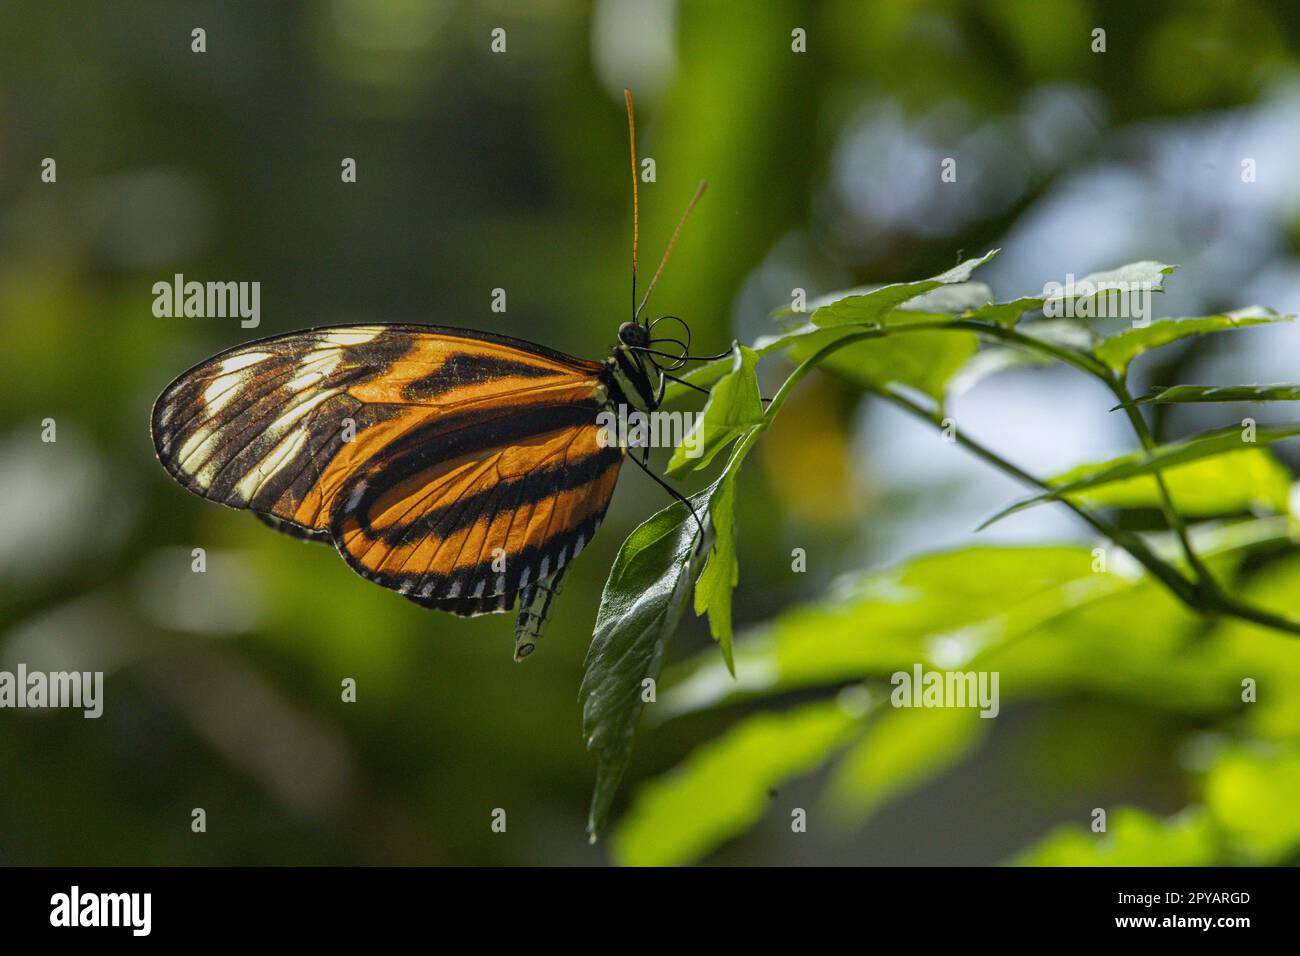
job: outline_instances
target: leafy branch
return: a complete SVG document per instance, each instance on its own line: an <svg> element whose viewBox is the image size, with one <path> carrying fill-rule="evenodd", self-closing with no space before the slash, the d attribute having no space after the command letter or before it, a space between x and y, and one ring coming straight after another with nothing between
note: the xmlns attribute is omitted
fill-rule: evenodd
<svg viewBox="0 0 1300 956"><path fill-rule="evenodd" d="M813 368L821 368L939 428L946 428L943 406L951 379L975 362L980 341L1025 353L1038 363L1064 363L1104 384L1130 424L1141 450L1116 461L1081 466L1068 475L1040 479L958 430L953 435L962 448L1037 492L985 522L1041 502L1058 501L1127 553L1184 606L1205 618L1232 617L1291 635L1300 635L1300 622L1226 593L1195 546L1183 502L1194 479L1232 456L1264 456L1263 445L1300 434L1300 426L1260 427L1248 440L1235 426L1168 444L1158 444L1127 384L1128 367L1143 352L1196 335L1291 319L1258 309L1190 319L1164 319L1101 339L1081 326L1042 320L1020 324L1025 314L1072 302L1076 309L1136 282L1158 290L1173 267L1148 261L1087 277L1078 285L1089 293L993 302L986 286L968 280L995 252L931 278L825 297L814 305L810 319L694 371L688 381L712 389L692 437L705 449L694 469L706 468L728 445L732 449L717 480L692 500L707 517L704 542L680 505L661 511L628 537L607 583L583 683L584 733L598 757L598 781L588 828L594 839L604 826L630 752L646 680L657 680L665 645L684 613L686 593L693 589L696 614L706 614L728 670L735 675L730 600L738 578L734 506L739 468L796 386ZM1104 518L1102 509L1136 504L1158 507L1179 546L1179 560L1162 554L1147 539ZM1150 401L1240 401L1244 396L1282 399L1300 392L1300 386L1250 386L1164 388ZM780 352L797 362L766 408L758 397L757 365L764 356ZM674 477L689 471L691 464L680 447L667 468ZM926 395L934 404L926 406L897 386ZM922 341L926 361L915 361Z"/></svg>

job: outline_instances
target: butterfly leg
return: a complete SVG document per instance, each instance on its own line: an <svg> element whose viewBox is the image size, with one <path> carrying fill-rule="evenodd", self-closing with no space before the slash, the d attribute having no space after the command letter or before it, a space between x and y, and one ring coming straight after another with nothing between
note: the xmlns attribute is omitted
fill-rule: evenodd
<svg viewBox="0 0 1300 956"><path fill-rule="evenodd" d="M657 409L662 405L666 391L668 381L671 376L666 373L661 372L660 377L659 385L654 403L654 408Z"/></svg>

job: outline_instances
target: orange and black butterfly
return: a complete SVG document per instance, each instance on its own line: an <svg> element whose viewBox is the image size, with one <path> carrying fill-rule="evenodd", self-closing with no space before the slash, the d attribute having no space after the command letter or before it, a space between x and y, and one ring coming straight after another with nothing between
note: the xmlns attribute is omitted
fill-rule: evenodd
<svg viewBox="0 0 1300 956"><path fill-rule="evenodd" d="M635 143L633 131L633 320L620 325L617 345L603 362L587 361L501 334L435 326L384 324L328 327L274 336L232 348L186 371L164 390L152 410L152 433L159 460L178 483L202 497L252 512L279 531L333 545L356 573L427 607L467 616L507 611L518 601L514 657L528 656L540 636L560 577L597 531L612 495L627 448L604 441L596 416L619 405L649 413L659 406L671 373L689 359L689 340L654 338L655 322L640 322L635 296ZM680 353L658 348L669 342L681 346Z"/></svg>

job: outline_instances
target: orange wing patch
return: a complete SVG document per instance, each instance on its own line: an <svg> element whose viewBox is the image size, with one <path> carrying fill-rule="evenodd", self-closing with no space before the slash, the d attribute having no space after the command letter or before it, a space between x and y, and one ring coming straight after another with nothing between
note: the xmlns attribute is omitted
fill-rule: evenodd
<svg viewBox="0 0 1300 956"><path fill-rule="evenodd" d="M601 447L592 407L581 415L566 407L547 410L553 416L572 416L571 422L519 444L493 426L473 433L474 450L427 463L416 442L404 448L398 442L364 469L337 504L331 532L340 552L357 572L422 604L441 608L447 602L474 601L486 611L512 602L514 593L563 569L584 547L599 526L614 489L622 459L620 449Z"/></svg>

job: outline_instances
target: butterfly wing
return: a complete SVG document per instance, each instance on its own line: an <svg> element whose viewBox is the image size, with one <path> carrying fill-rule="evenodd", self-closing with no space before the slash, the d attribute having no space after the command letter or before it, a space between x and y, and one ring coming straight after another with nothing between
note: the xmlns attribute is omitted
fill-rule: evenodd
<svg viewBox="0 0 1300 956"><path fill-rule="evenodd" d="M561 569L592 539L612 494L623 455L617 447L601 447L594 421L600 405L569 403L474 417L468 421L440 417L390 443L356 473L335 507L331 531L336 546L357 573L429 606L475 613L507 609L517 591Z"/></svg>
<svg viewBox="0 0 1300 956"><path fill-rule="evenodd" d="M153 410L153 435L159 459L180 484L211 500L256 512L266 523L300 537L334 543L353 570L424 605L465 615L507 610L517 592L558 569L590 540L608 505L623 456L619 449L602 447L595 419L604 404L603 365L576 359L520 340L467 330L392 325L326 328L265 339L227 351L184 373L163 392Z"/></svg>

